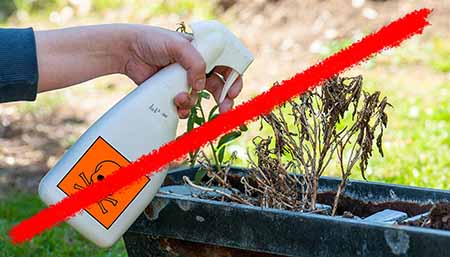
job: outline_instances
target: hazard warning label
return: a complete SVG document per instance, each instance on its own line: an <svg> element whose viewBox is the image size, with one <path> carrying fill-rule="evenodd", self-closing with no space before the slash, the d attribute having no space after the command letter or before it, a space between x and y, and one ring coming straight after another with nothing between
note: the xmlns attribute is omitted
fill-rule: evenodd
<svg viewBox="0 0 450 257"><path fill-rule="evenodd" d="M129 164L130 162L101 137L99 137L58 184L58 188L62 190L65 194L69 196L78 191L98 181L100 181L118 169ZM138 182L119 191L84 209L88 213L108 230L115 221L151 179L143 176Z"/></svg>

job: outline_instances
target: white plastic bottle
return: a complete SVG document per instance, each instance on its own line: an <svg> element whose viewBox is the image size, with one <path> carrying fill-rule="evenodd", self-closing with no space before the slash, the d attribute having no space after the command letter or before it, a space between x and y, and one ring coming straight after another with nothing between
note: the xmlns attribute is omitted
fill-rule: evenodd
<svg viewBox="0 0 450 257"><path fill-rule="evenodd" d="M74 192L100 180L119 168L135 160L142 155L156 149L175 138L178 121L177 111L173 103L174 98L179 92L188 91L187 76L186 71L178 64L173 64L164 68L131 92L94 123L64 155L61 159L41 181L39 187L39 194L42 200L48 205L56 203ZM136 219L153 198L159 189L167 173L165 170L156 174L149 178L143 177L137 185L113 194L99 202L90 206L71 218L67 222L87 238L99 246L108 247L115 243ZM225 96L229 88L236 78L245 71L253 60L252 55L238 39L218 21L207 21L191 24L194 39L192 43L202 56L207 66L205 73L209 72L216 66L227 66L233 69L225 84L221 99Z"/></svg>

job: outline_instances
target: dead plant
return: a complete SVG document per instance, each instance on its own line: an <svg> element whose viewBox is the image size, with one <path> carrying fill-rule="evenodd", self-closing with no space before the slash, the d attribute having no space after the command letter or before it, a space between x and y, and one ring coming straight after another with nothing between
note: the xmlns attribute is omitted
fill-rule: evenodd
<svg viewBox="0 0 450 257"><path fill-rule="evenodd" d="M336 76L327 81L319 88L304 94L297 99L290 101L278 109L262 118L273 130L274 147L271 147L272 137L258 140L254 140L257 161L250 160L252 177L258 184L253 189L246 180L242 181L251 189L251 193L256 193L261 200L261 204L266 206L268 202L277 202L275 205L296 206L291 209L316 210L319 179L327 168L332 160L336 160L341 173L342 180L338 188L331 215L335 215L340 196L355 165L359 162L359 167L364 178L368 163L371 156L376 133L376 144L379 152L383 156L382 145L383 130L387 125L387 116L385 109L389 104L385 97L380 100L380 92L368 93L362 89L362 76L343 78ZM297 178L292 172L299 172L303 175ZM268 193L271 189L275 192Z"/></svg>
<svg viewBox="0 0 450 257"><path fill-rule="evenodd" d="M363 90L361 76L343 78L336 76L324 82L320 87L286 103L267 115L261 117L261 122L268 124L274 134L266 138L257 136L253 139L255 158L249 153L249 174L241 179L244 188L238 202L246 202L262 207L283 209L297 211L310 211L317 212L317 198L319 186L319 180L333 160L340 171L342 179L338 187L331 214L335 215L339 201L355 165L359 163L359 168L364 178L368 163L372 155L374 141L379 152L383 157L382 140L384 129L387 125L388 120L385 108L390 105L385 97L381 98L379 92L370 93ZM213 182L223 187L231 188L228 178L229 165L218 172L213 167L213 163L202 153L198 161L202 169L206 171L209 179L205 184L210 186Z"/></svg>

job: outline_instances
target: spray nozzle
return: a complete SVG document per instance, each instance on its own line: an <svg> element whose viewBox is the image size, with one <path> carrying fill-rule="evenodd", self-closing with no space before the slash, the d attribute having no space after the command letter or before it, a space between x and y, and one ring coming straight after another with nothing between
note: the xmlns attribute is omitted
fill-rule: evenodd
<svg viewBox="0 0 450 257"><path fill-rule="evenodd" d="M228 91L237 78L244 73L254 59L251 53L235 35L227 29L224 25L217 21L203 21L190 24L194 38L192 42L193 46L197 49L202 56L206 64L206 73L209 73L215 66L225 66L231 68L232 72L227 76L220 98L219 103L221 103L227 95Z"/></svg>

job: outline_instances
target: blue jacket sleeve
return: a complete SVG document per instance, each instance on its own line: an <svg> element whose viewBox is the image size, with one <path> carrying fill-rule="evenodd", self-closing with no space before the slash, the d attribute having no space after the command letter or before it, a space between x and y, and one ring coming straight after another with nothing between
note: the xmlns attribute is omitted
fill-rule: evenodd
<svg viewBox="0 0 450 257"><path fill-rule="evenodd" d="M38 78L38 68L36 52L36 46L34 33L32 28L22 29L0 29L0 102L18 101L23 100L32 101L36 99Z"/></svg>

